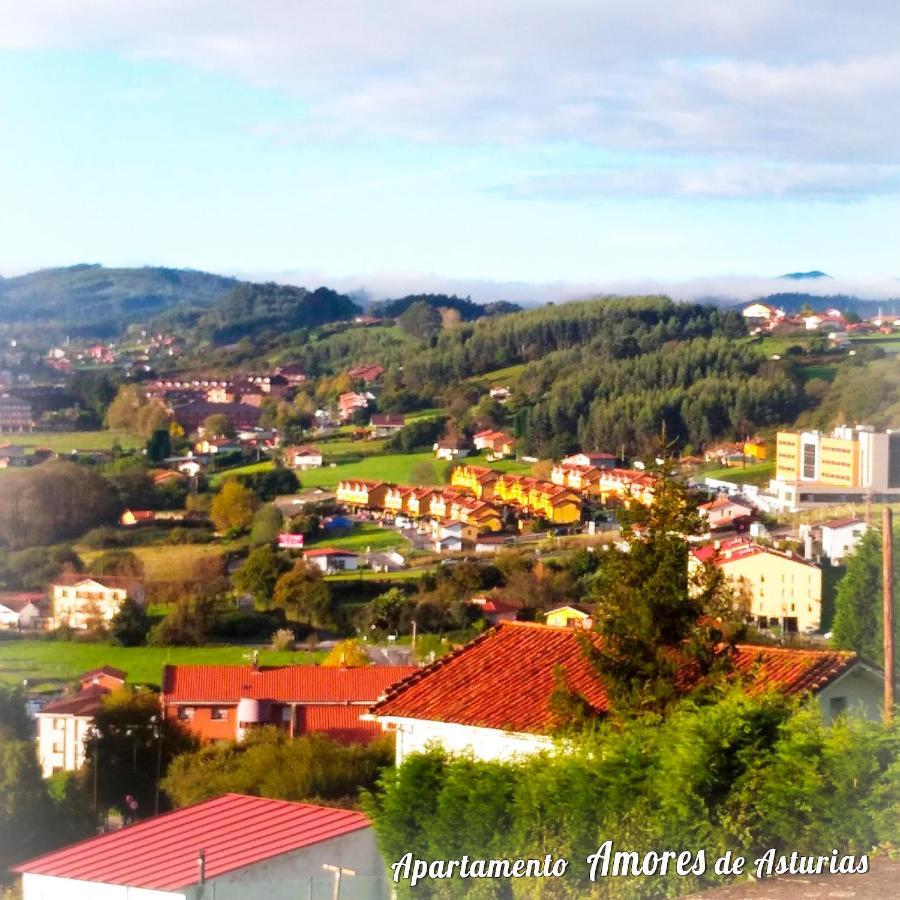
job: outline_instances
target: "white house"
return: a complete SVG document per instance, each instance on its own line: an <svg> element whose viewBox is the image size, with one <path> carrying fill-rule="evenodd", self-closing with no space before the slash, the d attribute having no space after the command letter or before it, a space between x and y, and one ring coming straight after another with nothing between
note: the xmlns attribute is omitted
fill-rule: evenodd
<svg viewBox="0 0 900 900"><path fill-rule="evenodd" d="M303 557L313 566L319 569L324 574L343 571L356 571L359 567L359 558L356 553L332 548L323 548L307 551Z"/></svg>
<svg viewBox="0 0 900 900"><path fill-rule="evenodd" d="M578 693L599 718L607 712L607 696L602 683L584 648L583 640L599 641L595 632L568 627L558 628L522 622L504 622L457 650L394 685L369 712L384 729L396 735L396 764L435 743L452 752L467 752L482 760L502 760L551 748L558 724L550 701L562 675L567 686ZM843 712L854 712L872 719L880 716L881 681L878 671L862 664L853 652L806 650L769 646L737 645L732 660L737 674L754 690L773 688L787 694L815 693L828 720Z"/></svg>
<svg viewBox="0 0 900 900"><path fill-rule="evenodd" d="M56 772L78 770L84 765L86 751L85 742L92 727L94 718L101 708L102 697L125 684L126 673L111 666L85 672L80 678L78 691L45 704L36 715L38 754L43 776L47 779Z"/></svg>
<svg viewBox="0 0 900 900"><path fill-rule="evenodd" d="M583 451L561 459L560 465L568 468L593 467L599 469L608 469L615 468L618 460L614 454L602 452L585 452Z"/></svg>
<svg viewBox="0 0 900 900"><path fill-rule="evenodd" d="M700 506L698 510L701 516L706 519L710 530L731 527L737 519L743 518L752 515L753 511L751 507L736 502L726 497L720 497L715 500Z"/></svg>
<svg viewBox="0 0 900 900"><path fill-rule="evenodd" d="M39 592L5 592L0 594L0 628L19 630L43 628L47 620L46 599L44 594Z"/></svg>
<svg viewBox="0 0 900 900"><path fill-rule="evenodd" d="M77 629L89 629L94 622L108 623L117 613L125 599L130 597L140 604L144 602L143 586L133 579L116 576L91 576L72 573L60 575L51 587L54 627L65 625Z"/></svg>
<svg viewBox="0 0 900 900"><path fill-rule="evenodd" d="M293 468L304 470L321 467L323 464L323 457L321 452L317 448L309 446L291 447L285 453L288 465Z"/></svg>
<svg viewBox="0 0 900 900"><path fill-rule="evenodd" d="M14 871L22 876L23 900L244 900L263 897L267 900L295 900L299 897L385 898L384 867L369 820L361 812L229 793L44 855L16 866Z"/></svg>
<svg viewBox="0 0 900 900"><path fill-rule="evenodd" d="M859 542L868 530L868 526L864 520L853 518L843 518L829 521L821 524L821 547L823 555L827 557L833 565L841 565L847 556L854 551Z"/></svg>

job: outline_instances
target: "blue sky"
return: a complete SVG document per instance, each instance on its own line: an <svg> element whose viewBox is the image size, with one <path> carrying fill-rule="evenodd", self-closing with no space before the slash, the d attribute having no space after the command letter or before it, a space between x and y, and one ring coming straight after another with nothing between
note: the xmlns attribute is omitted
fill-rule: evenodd
<svg viewBox="0 0 900 900"><path fill-rule="evenodd" d="M851 284L866 280L873 293L892 290L900 209L900 50L900 15L890 3L765 2L749 5L691 0L643 3L638 12L619 2L417 3L267 2L48 0L37 10L0 0L0 197L0 274L91 260L112 265L165 264L382 292L446 286L483 296L660 287L701 294L734 279L750 282L786 271L823 267Z"/></svg>

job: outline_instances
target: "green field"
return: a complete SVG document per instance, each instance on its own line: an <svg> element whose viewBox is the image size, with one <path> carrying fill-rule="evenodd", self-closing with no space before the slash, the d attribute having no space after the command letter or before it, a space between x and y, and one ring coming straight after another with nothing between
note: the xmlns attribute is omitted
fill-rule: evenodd
<svg viewBox="0 0 900 900"><path fill-rule="evenodd" d="M406 548L409 544L407 540L391 528L382 527L375 523L364 522L356 525L349 534L333 537L324 536L314 541L309 542L309 547L329 547L357 552L382 552L388 550Z"/></svg>
<svg viewBox="0 0 900 900"><path fill-rule="evenodd" d="M274 468L274 462L271 460L263 460L261 461L252 463L220 471L212 475L209 479L211 486L215 487L228 477L251 474L270 470Z"/></svg>
<svg viewBox="0 0 900 900"><path fill-rule="evenodd" d="M838 365L834 363L820 363L800 366L799 370L805 382L814 379L820 379L828 382L833 381L838 371Z"/></svg>
<svg viewBox="0 0 900 900"><path fill-rule="evenodd" d="M442 474L445 463L434 459L433 452L425 451L420 453L406 454L392 454L367 457L353 462L313 469L298 474L304 488L313 487L334 488L340 480L350 477L385 481L404 484L442 483ZM413 479L412 470L420 462L428 462L433 464L435 478L430 480ZM328 444L323 444L321 449L328 459Z"/></svg>
<svg viewBox="0 0 900 900"><path fill-rule="evenodd" d="M146 581L178 581L190 577L197 560L212 556L220 556L228 550L234 548L235 544L218 543L202 544L154 545L128 547L143 563ZM102 550L88 550L75 548L89 569L92 560L106 552Z"/></svg>
<svg viewBox="0 0 900 900"><path fill-rule="evenodd" d="M0 436L0 443L8 442L29 447L45 447L57 452L68 452L72 450L109 450L117 440L123 449L130 449L142 446L142 442L134 435L127 432L104 430L90 431L53 432L37 431L23 433L5 433Z"/></svg>
<svg viewBox="0 0 900 900"><path fill-rule="evenodd" d="M488 372L475 376L471 376L468 380L472 382L486 383L490 386L500 385L513 387L516 384L522 375L525 369L525 364L517 364Z"/></svg>
<svg viewBox="0 0 900 900"><path fill-rule="evenodd" d="M775 476L775 461L765 461L757 463L749 464L745 467L728 467L703 471L699 477L707 477L739 484L752 484L760 486L768 485L769 480Z"/></svg>
<svg viewBox="0 0 900 900"><path fill-rule="evenodd" d="M72 680L81 673L105 665L114 666L127 672L129 682L160 684L163 664L246 664L253 649L247 646L190 647L147 647L127 648L98 644L56 641L10 640L0 642L0 683L20 683L27 678L30 689L42 684L49 686ZM260 663L268 665L299 663L315 663L325 655L302 651L294 653L261 650Z"/></svg>
<svg viewBox="0 0 900 900"><path fill-rule="evenodd" d="M356 572L346 572L325 576L325 581L404 581L415 580L432 571L432 569L420 567L391 572L376 572L368 570L360 570Z"/></svg>

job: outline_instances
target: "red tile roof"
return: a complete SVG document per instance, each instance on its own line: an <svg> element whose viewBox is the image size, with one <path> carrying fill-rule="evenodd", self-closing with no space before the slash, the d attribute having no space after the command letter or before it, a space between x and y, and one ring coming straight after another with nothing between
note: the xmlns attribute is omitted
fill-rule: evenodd
<svg viewBox="0 0 900 900"><path fill-rule="evenodd" d="M377 722L359 720L362 711L359 706L314 705L298 708L297 734L316 732L326 734L329 738L344 744L367 743L381 736L382 731Z"/></svg>
<svg viewBox="0 0 900 900"><path fill-rule="evenodd" d="M92 717L98 713L101 707L102 697L111 692L106 687L94 686L51 702L45 705L39 712L43 715L69 715L85 717Z"/></svg>
<svg viewBox="0 0 900 900"><path fill-rule="evenodd" d="M165 891L174 891L198 883L197 852L204 849L206 878L210 879L294 851L370 827L369 820L360 812L233 794L227 795L153 818L115 832L86 840L21 864L13 871Z"/></svg>
<svg viewBox="0 0 900 900"><path fill-rule="evenodd" d="M608 700L602 682L585 654L590 642L599 645L597 633L518 622L500 624L468 644L396 684L371 711L376 716L420 719L519 732L543 734L552 731L555 723L549 703L555 684L555 668L562 664L569 687L581 695L598 714L608 711ZM789 694L817 691L856 663L856 654L836 651L798 650L764 646L738 645L734 659L736 670L746 678L751 694L773 689Z"/></svg>
<svg viewBox="0 0 900 900"><path fill-rule="evenodd" d="M263 667L216 665L166 665L163 672L162 702L203 703L236 703L243 697L279 702L310 703L373 703L392 685L416 671L414 666L367 666L342 669L304 665L277 667Z"/></svg>
<svg viewBox="0 0 900 900"><path fill-rule="evenodd" d="M106 665L88 671L83 673L79 676L79 681L83 682L97 676L104 675L118 679L124 682L127 677L127 673L115 667Z"/></svg>

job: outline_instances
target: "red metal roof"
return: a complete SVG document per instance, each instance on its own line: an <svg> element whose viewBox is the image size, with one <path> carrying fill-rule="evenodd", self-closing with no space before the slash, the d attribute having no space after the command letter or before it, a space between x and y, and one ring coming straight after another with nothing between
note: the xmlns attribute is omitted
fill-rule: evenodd
<svg viewBox="0 0 900 900"><path fill-rule="evenodd" d="M468 644L395 685L371 711L376 716L420 719L537 734L552 732L555 723L549 702L556 683L554 671L562 665L569 687L583 696L598 714L608 711L607 695L598 674L585 655L590 642L599 645L599 636L593 632L518 622L501 623ZM765 646L738 645L734 659L736 669L746 680L751 694L773 689L789 694L819 690L856 662L856 655L849 652L787 649ZM686 671L684 681L690 683L690 675Z"/></svg>
<svg viewBox="0 0 900 900"><path fill-rule="evenodd" d="M337 668L302 665L254 669L250 666L204 665L166 665L163 670L162 702L201 703L237 703L242 697L279 702L310 703L374 703L389 687L418 670L412 666L368 666L348 668Z"/></svg>
<svg viewBox="0 0 900 900"><path fill-rule="evenodd" d="M198 851L204 850L206 878L210 879L281 855L370 827L369 820L360 812L227 793L221 797L153 818L115 832L86 840L21 864L13 871L165 891L180 889L198 883Z"/></svg>
<svg viewBox="0 0 900 900"><path fill-rule="evenodd" d="M350 557L354 558L358 555L354 552L335 549L336 548L324 548L316 549L305 552L304 556L308 558L317 557L326 557L331 556Z"/></svg>
<svg viewBox="0 0 900 900"><path fill-rule="evenodd" d="M93 686L74 694L68 695L47 704L41 709L40 714L45 715L67 715L93 717L100 711L102 697L111 692L106 688L99 686Z"/></svg>

